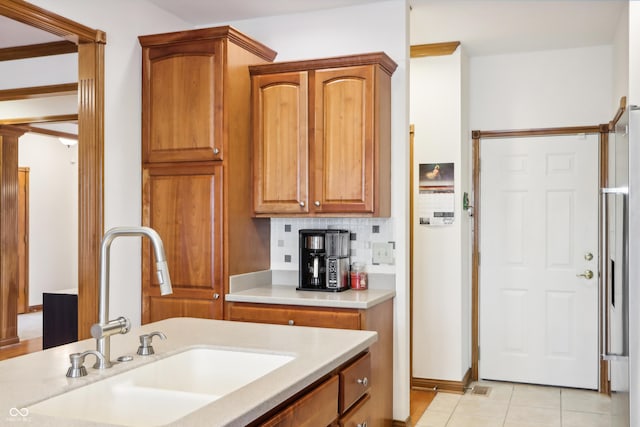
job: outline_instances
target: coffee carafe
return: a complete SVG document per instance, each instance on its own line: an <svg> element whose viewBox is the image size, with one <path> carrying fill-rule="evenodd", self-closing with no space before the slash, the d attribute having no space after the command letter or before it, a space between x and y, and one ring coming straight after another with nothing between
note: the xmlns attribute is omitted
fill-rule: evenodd
<svg viewBox="0 0 640 427"><path fill-rule="evenodd" d="M321 288L325 286L326 273L325 258L324 241L325 239L324 234L317 233L313 234L306 234L303 239L303 248L302 252L305 254L301 267L304 271L304 280L307 285L313 288Z"/></svg>

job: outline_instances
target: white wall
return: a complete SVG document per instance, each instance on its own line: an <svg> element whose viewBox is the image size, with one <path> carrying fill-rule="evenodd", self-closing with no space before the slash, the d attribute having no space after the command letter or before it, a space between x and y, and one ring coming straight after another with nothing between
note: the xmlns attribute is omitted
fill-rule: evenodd
<svg viewBox="0 0 640 427"><path fill-rule="evenodd" d="M414 207L413 318L413 377L454 381L461 381L469 367L470 315L468 308L469 294L469 264L470 218L462 209L463 192L469 192L469 179L468 158L463 113L464 88L463 63L467 61L460 47L451 55L411 59L411 71L410 121L415 127L414 150ZM441 226L427 226L419 224L422 197L419 193L419 166L423 163L455 163L455 219L453 225Z"/></svg>
<svg viewBox="0 0 640 427"><path fill-rule="evenodd" d="M396 272L394 370L394 419L403 420L409 416L409 337L408 252L408 178L407 174L408 152L408 10L406 0L392 0L366 5L307 13L239 21L227 23L265 44L278 52L276 61L296 60L326 57L369 52L384 51L399 65L392 78L392 212L391 216L392 240L396 241L396 265L381 272ZM278 253L278 237L273 235L271 247ZM291 223L299 229L301 220L292 218ZM329 221L330 224L340 224L341 220ZM212 21L211 25L221 24Z"/></svg>
<svg viewBox="0 0 640 427"><path fill-rule="evenodd" d="M48 85L77 82L78 69L77 68L77 53L31 58L22 60L4 61L0 61L0 89L11 89L23 87ZM42 70L47 70L47 72L42 72Z"/></svg>
<svg viewBox="0 0 640 427"><path fill-rule="evenodd" d="M470 124L472 130L524 129L566 126L595 125L608 122L616 112L611 105L613 80L612 67L612 46L593 47L476 57L470 59Z"/></svg>
<svg viewBox="0 0 640 427"><path fill-rule="evenodd" d="M67 147L60 143L57 138L26 133L19 140L19 167L29 167L29 305L42 305L42 292L73 288L77 287L77 190L78 186L77 175L77 146Z"/></svg>

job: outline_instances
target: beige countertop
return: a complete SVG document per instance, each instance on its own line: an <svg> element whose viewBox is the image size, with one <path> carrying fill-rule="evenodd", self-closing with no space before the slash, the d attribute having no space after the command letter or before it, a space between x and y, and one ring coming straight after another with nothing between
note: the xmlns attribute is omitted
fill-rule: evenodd
<svg viewBox="0 0 640 427"><path fill-rule="evenodd" d="M367 348L378 339L376 332L288 326L187 318L173 318L135 328L126 335L116 335L111 338L111 359L115 360L119 355L129 354L134 356L133 361L115 364L113 368L101 371L90 368L95 358L87 357L88 376L74 379L66 378L65 374L69 364L69 354L95 348L95 340L91 339L53 348L0 362L0 425L16 425L16 422L27 422L40 426L86 426L87 421L49 417L27 412L30 405L48 398L194 347L208 347L295 355L293 360L253 382L209 404L179 420L175 425L186 426L241 426L258 417L322 377ZM158 330L164 332L168 339L154 341L155 356L135 356L139 341L139 335ZM354 299L366 299L361 290Z"/></svg>
<svg viewBox="0 0 640 427"><path fill-rule="evenodd" d="M257 286L232 292L225 296L226 301L233 302L241 302L294 305L341 308L368 309L395 296L395 291L384 289L352 290L348 290L341 292L329 292L296 290L296 286L286 285L269 285L265 286Z"/></svg>

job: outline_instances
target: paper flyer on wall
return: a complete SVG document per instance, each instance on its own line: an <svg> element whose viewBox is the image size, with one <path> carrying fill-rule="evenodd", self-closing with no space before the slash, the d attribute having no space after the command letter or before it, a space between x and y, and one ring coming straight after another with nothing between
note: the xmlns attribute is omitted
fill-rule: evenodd
<svg viewBox="0 0 640 427"><path fill-rule="evenodd" d="M453 224L454 220L455 195L454 186L454 163L427 163L419 165L419 191L418 202L419 224L424 225L439 226Z"/></svg>

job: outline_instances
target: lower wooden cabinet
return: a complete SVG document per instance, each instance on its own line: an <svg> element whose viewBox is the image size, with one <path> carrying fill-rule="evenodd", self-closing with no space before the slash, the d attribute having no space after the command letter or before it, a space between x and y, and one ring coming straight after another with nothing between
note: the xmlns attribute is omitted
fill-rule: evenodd
<svg viewBox="0 0 640 427"><path fill-rule="evenodd" d="M302 427L306 426L310 427L327 426L331 424L337 419L338 413L338 401L337 397L338 393L339 380L337 376L333 376L328 380L318 386L281 410L278 413L259 425L268 427L277 426L298 426Z"/></svg>
<svg viewBox="0 0 640 427"><path fill-rule="evenodd" d="M228 319L236 321L333 328L365 330L372 330L378 332L378 341L372 344L365 356L354 359L342 367L336 374L340 377L339 408L340 414L332 425L344 425L366 427L392 426L393 420L393 300L389 299L368 309L352 309L254 303L228 302ZM367 384L360 384L358 380L364 382L365 376ZM287 423L274 425L296 425Z"/></svg>
<svg viewBox="0 0 640 427"><path fill-rule="evenodd" d="M349 410L360 398L370 391L372 382L371 363L371 353L367 353L340 371L339 375L340 379L339 408L340 413L342 414Z"/></svg>
<svg viewBox="0 0 640 427"><path fill-rule="evenodd" d="M273 411L250 425L254 426L281 427L288 426L292 427L344 426L362 427L373 426L373 406L369 403L371 399L370 390L370 353L367 352L356 357L338 369L327 378L320 380L284 403Z"/></svg>
<svg viewBox="0 0 640 427"><path fill-rule="evenodd" d="M341 427L369 427L374 425L372 419L371 396L367 394L354 406L345 414L340 417L338 424Z"/></svg>

